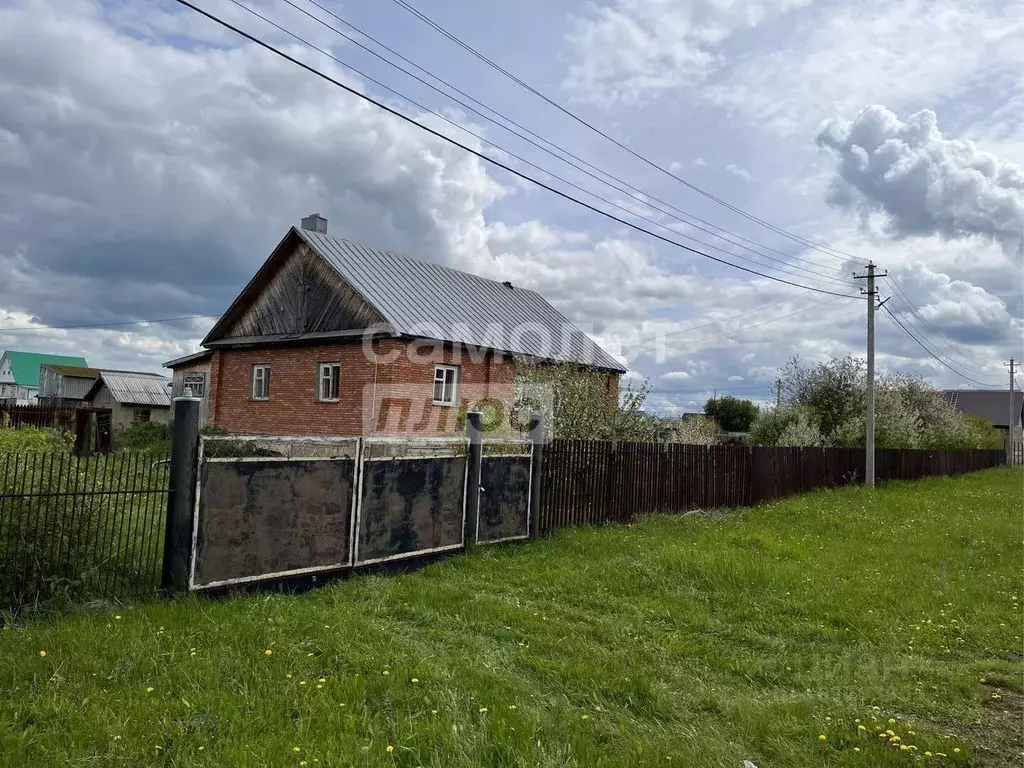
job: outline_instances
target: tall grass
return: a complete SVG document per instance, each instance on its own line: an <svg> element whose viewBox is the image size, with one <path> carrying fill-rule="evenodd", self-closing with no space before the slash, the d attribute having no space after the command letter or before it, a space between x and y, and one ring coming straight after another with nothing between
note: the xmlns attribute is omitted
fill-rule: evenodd
<svg viewBox="0 0 1024 768"><path fill-rule="evenodd" d="M150 453L121 453L102 456L76 457L69 454L67 440L49 430L0 430L0 442L17 450L0 451L0 610L14 612L64 601L134 597L153 592L158 583L168 480L166 456ZM14 439L4 433L19 432Z"/></svg>

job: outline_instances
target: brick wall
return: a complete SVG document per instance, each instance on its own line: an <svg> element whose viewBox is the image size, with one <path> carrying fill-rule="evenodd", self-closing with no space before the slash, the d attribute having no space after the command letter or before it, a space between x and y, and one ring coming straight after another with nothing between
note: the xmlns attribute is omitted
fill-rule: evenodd
<svg viewBox="0 0 1024 768"><path fill-rule="evenodd" d="M210 361L209 424L236 433L282 435L325 434L335 435L462 434L461 412L486 400L492 401L489 410L500 410L505 424L515 397L515 365L513 359L490 352L470 355L466 350L455 351L448 345L390 339L376 339L371 352L360 340L313 346L291 346L218 350ZM439 363L460 366L456 407L433 404L434 365ZM318 401L318 364L337 361L341 366L339 402ZM270 365L270 398L264 402L251 399L252 366L258 364Z"/></svg>

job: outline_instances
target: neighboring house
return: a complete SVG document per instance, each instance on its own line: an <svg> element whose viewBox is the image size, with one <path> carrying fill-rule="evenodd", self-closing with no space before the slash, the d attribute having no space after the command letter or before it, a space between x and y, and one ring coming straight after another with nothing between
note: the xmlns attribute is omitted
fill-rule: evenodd
<svg viewBox="0 0 1024 768"><path fill-rule="evenodd" d="M81 357L55 355L7 350L0 357L0 401L12 404L35 404L40 386L40 370L42 365L60 365L86 367L88 365L85 359Z"/></svg>
<svg viewBox="0 0 1024 768"><path fill-rule="evenodd" d="M99 370L99 375L84 398L86 405L111 410L111 422L114 427L125 427L134 423L157 422L166 422L170 421L171 391L171 379L157 374L125 371Z"/></svg>
<svg viewBox="0 0 1024 768"><path fill-rule="evenodd" d="M953 409L959 412L982 416L1000 430L1007 431L1013 418L1014 435L1020 435L1024 422L1024 392L1015 390L1013 394L1013 404L1011 417L1010 394L1008 390L944 390L942 394Z"/></svg>
<svg viewBox="0 0 1024 768"><path fill-rule="evenodd" d="M516 359L573 362L607 373L609 389L618 390L618 378L626 370L536 292L326 235L326 219L315 215L303 220L302 230L293 226L203 341L203 352L166 363L174 371L175 395L184 390L186 376L205 376L203 395L207 424L236 433L283 435L320 434L344 435L453 433L462 430L460 416L468 407L486 407L491 414L501 410L505 424L516 399Z"/></svg>
<svg viewBox="0 0 1024 768"><path fill-rule="evenodd" d="M201 399L200 416L200 427L206 426L208 419L208 398L211 362L213 355L213 350L204 350L164 363L165 367L171 368L173 373L173 385L171 391L172 398L183 397L187 386L190 390L192 396Z"/></svg>
<svg viewBox="0 0 1024 768"><path fill-rule="evenodd" d="M99 370L86 367L48 364L40 366L40 386L38 394L38 402L61 406L84 406L84 398L100 374Z"/></svg>

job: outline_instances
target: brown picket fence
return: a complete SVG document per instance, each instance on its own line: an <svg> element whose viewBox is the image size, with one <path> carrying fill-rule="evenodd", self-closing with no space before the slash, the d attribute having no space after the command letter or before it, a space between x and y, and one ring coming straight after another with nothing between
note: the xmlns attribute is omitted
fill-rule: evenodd
<svg viewBox="0 0 1024 768"><path fill-rule="evenodd" d="M863 449L827 448L773 448L736 445L692 445L570 440L554 440L544 448L541 510L539 525L541 533L576 524L630 522L642 514L747 506L793 494L863 482L865 461ZM1000 450L879 450L876 454L876 481L963 474L1007 463L1005 452Z"/></svg>
<svg viewBox="0 0 1024 768"><path fill-rule="evenodd" d="M6 426L11 428L26 427L49 428L62 428L70 431L74 430L76 413L75 408L59 407L48 405L6 405L0 404L0 426Z"/></svg>

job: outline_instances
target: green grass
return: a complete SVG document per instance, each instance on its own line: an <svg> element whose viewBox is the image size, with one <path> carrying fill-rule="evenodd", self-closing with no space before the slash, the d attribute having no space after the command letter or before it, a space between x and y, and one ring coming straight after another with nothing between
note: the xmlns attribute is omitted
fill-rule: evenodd
<svg viewBox="0 0 1024 768"><path fill-rule="evenodd" d="M1020 765L1022 685L1022 472L1003 468L960 478L896 483L872 493L857 489L818 493L719 517L654 517L629 527L563 531L550 539L525 546L480 550L401 577L358 577L298 596L266 595L216 601L193 597L0 629L0 763L5 765L342 766L741 766L744 758L767 767L958 765ZM901 751L876 735L888 728L917 749Z"/></svg>

